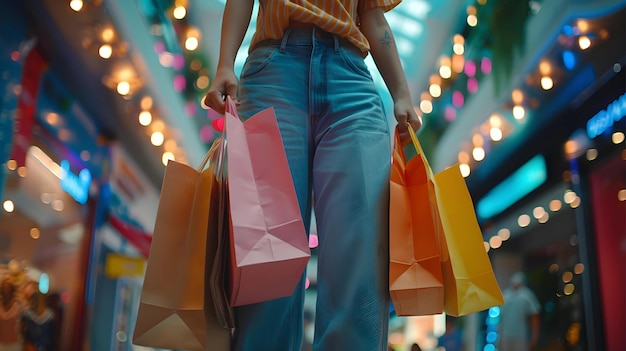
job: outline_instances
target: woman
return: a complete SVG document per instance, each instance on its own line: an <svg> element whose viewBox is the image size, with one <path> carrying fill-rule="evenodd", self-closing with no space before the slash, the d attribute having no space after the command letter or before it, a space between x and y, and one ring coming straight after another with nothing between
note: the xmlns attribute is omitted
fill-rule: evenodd
<svg viewBox="0 0 626 351"><path fill-rule="evenodd" d="M238 115L245 119L266 108L274 107L305 225L309 227L312 202L315 210L319 238L317 292L314 350L385 350L387 346L387 330L389 310L388 283L388 204L389 169L391 156L389 128L378 93L363 58L371 53L394 101L394 112L400 133L407 139L407 122L417 131L421 125L412 103L391 30L383 14L398 4L401 0L261 0L257 25L247 60L238 82L234 70L234 60L250 21L254 0L228 0L224 11L218 69L205 99L206 104L220 113L224 113L224 98L227 94L238 103ZM300 350L302 339L304 277L292 296L262 303L235 308L236 325L233 343L233 350L283 351Z"/></svg>

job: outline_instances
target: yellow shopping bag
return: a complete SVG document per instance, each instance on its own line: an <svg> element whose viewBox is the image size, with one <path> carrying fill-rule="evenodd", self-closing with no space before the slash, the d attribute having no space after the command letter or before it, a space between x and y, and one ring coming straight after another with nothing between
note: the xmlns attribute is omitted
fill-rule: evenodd
<svg viewBox="0 0 626 351"><path fill-rule="evenodd" d="M484 310L505 303L497 282L488 256L484 247L482 234L478 224L472 200L458 165L457 164L434 175L430 172L435 189L437 205L444 233L440 239L441 255L440 254L444 285L444 312L453 316L460 316ZM420 154L424 155L421 145L409 125L410 133L412 140Z"/></svg>

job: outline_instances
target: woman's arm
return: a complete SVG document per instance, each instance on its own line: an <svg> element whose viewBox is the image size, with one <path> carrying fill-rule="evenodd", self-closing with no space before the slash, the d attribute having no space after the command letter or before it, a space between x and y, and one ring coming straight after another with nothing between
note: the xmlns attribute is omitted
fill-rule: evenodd
<svg viewBox="0 0 626 351"><path fill-rule="evenodd" d="M393 34L386 19L382 8L371 8L360 13L360 29L370 43L370 51L378 69L382 76L394 102L394 113L403 140L408 139L406 123L410 123L416 132L421 126L421 121L414 109L409 89L399 57Z"/></svg>
<svg viewBox="0 0 626 351"><path fill-rule="evenodd" d="M234 62L237 54L249 25L253 8L254 0L227 0L224 12L221 31L220 50L216 75L205 98L206 105L215 110L220 114L224 114L224 96L229 95L234 100L236 100L238 81L234 71Z"/></svg>

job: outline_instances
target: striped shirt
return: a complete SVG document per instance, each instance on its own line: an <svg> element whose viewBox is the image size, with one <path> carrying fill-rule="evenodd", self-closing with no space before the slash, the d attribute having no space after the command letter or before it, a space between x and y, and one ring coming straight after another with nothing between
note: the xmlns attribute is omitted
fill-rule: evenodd
<svg viewBox="0 0 626 351"><path fill-rule="evenodd" d="M310 23L325 31L346 39L353 44L363 52L368 52L370 48L368 41L359 29L358 15L361 11L377 7L381 7L386 12L399 4L401 0L260 0L256 29L250 47L252 48L258 43L264 40L282 38L284 31L289 25L290 20L303 23Z"/></svg>

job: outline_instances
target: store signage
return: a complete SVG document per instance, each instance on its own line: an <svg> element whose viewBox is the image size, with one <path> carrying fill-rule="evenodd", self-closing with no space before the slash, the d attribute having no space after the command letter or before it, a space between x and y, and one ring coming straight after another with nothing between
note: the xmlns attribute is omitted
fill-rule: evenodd
<svg viewBox="0 0 626 351"><path fill-rule="evenodd" d="M71 172L69 162L66 160L61 161L62 175L60 182L61 188L81 204L85 204L87 200L92 178L90 171L87 169L82 169L78 175Z"/></svg>
<svg viewBox="0 0 626 351"><path fill-rule="evenodd" d="M626 93L612 102L604 109L598 112L598 113L588 120L586 128L587 135L592 139L600 135L611 128L616 123L622 120L626 115Z"/></svg>

